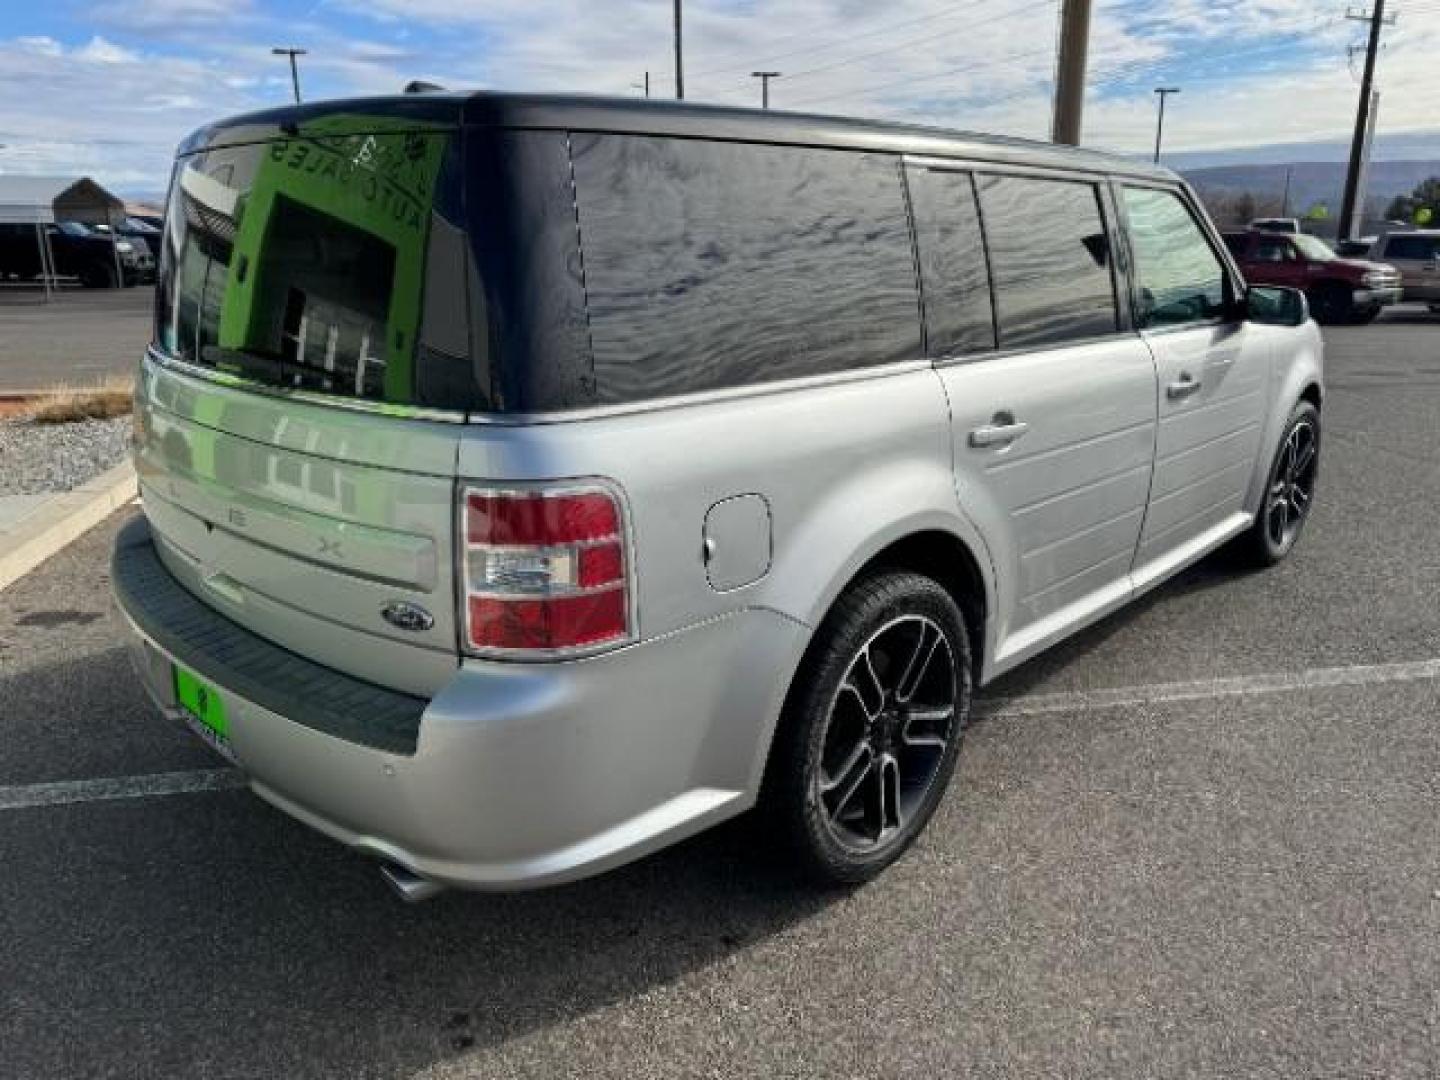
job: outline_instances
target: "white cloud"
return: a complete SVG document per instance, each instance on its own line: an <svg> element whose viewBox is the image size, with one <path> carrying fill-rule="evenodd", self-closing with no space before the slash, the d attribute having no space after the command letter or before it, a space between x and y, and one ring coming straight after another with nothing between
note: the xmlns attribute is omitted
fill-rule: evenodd
<svg viewBox="0 0 1440 1080"><path fill-rule="evenodd" d="M180 28L210 28L250 18L254 12L254 0L110 0L90 5L86 13L96 23L145 31L170 31Z"/></svg>
<svg viewBox="0 0 1440 1080"><path fill-rule="evenodd" d="M16 39L16 44L20 49L40 55L47 56L60 56L63 51L61 44L53 38L46 36L23 36Z"/></svg>
<svg viewBox="0 0 1440 1080"><path fill-rule="evenodd" d="M74 50L72 54L78 60L104 64L130 64L138 62L139 58L136 54L113 43L96 34L88 43Z"/></svg>

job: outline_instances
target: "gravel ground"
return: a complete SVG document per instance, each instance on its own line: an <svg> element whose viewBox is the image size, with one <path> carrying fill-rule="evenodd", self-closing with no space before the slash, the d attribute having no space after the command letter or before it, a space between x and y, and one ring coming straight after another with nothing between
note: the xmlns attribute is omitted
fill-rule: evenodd
<svg viewBox="0 0 1440 1080"><path fill-rule="evenodd" d="M52 425L40 425L21 420L0 420L0 496L19 495L71 490L119 463L129 451L131 421L128 416L107 420L94 420Z"/></svg>

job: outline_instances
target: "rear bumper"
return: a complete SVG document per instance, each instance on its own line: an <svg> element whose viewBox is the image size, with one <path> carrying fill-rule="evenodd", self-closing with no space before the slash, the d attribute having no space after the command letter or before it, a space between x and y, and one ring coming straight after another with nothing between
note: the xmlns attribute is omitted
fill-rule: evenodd
<svg viewBox="0 0 1440 1080"><path fill-rule="evenodd" d="M417 703L413 751L398 741L388 749L355 740L373 733L364 722L374 709L402 709L395 694L295 657L211 612L230 628L165 630L164 605L141 597L135 580L147 550L157 566L147 526L139 521L123 532L113 569L116 597L137 670L162 711L179 716L171 672L175 662L195 671L222 694L229 723L231 750L258 795L334 839L438 882L467 888L518 889L565 882L623 864L735 814L753 803L773 726L793 667L809 635L803 626L776 613L753 608L661 638L581 661L550 664L460 663L455 677L432 701ZM257 689L245 665L247 651L277 650L303 666L309 688L286 701L273 687ZM195 601L160 565L143 586L182 613ZM355 704L328 711L357 714L360 731L337 732L324 714L333 694Z"/></svg>

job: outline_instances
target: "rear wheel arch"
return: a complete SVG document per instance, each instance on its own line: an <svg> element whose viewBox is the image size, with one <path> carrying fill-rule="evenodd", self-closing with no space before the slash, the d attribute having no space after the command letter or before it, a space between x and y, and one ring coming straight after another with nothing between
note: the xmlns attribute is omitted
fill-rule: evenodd
<svg viewBox="0 0 1440 1080"><path fill-rule="evenodd" d="M846 585L846 589L866 574L882 569L908 570L933 579L945 588L960 609L971 641L971 656L973 672L977 680L982 669L986 623L990 607L986 583L979 561L966 543L955 534L936 529L912 533L887 545L868 560Z"/></svg>
<svg viewBox="0 0 1440 1080"><path fill-rule="evenodd" d="M799 663L791 673L787 697L792 694L805 669L805 656L809 654L820 628L842 598L860 581L880 570L907 570L933 579L947 591L960 609L971 644L972 669L977 682L983 667L986 622L991 612L993 601L988 578L982 569L983 564L971 546L957 534L938 527L925 527L887 541L863 559L849 574L812 625L812 631Z"/></svg>

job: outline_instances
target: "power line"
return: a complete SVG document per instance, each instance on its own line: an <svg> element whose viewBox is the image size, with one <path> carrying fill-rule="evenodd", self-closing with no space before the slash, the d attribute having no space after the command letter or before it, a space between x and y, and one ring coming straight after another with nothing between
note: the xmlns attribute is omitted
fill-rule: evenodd
<svg viewBox="0 0 1440 1080"><path fill-rule="evenodd" d="M934 73L904 78L873 86L869 86L822 96L802 99L792 104L811 104L876 92L903 85L984 69L1015 60L1041 55L1050 55L1052 50L1048 46L1007 55Z"/></svg>
<svg viewBox="0 0 1440 1080"><path fill-rule="evenodd" d="M955 29L910 39L872 51L843 58L813 67L786 73L786 79L790 81L843 67L854 62L886 54L917 45L926 44L963 33L970 33L976 29L1022 15L1037 8L1054 6L1058 0L1035 0L1033 2L991 18L980 20Z"/></svg>
<svg viewBox="0 0 1440 1080"><path fill-rule="evenodd" d="M879 27L869 31L856 31L827 44L811 45L787 52L769 54L755 58L742 48L723 55L735 57L739 63L741 58L750 56L746 63L770 62L812 52L821 52L828 49L849 44L858 38L871 37L885 34L914 25L950 18L962 13L962 10L982 5L985 0L958 6L950 10ZM732 64L726 64L692 73L693 78L732 70ZM778 42L810 37L808 32L803 31L774 39Z"/></svg>

